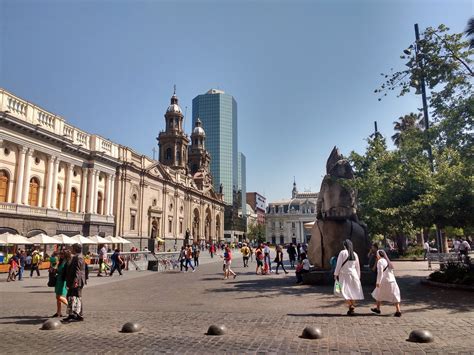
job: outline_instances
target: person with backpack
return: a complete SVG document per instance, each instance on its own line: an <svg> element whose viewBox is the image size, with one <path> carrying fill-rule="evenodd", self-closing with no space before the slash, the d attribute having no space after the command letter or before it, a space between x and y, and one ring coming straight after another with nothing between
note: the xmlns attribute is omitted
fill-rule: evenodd
<svg viewBox="0 0 474 355"><path fill-rule="evenodd" d="M376 287L372 293L372 297L376 300L376 307L371 309L371 311L377 314L381 314L380 306L382 302L389 302L395 304L396 311L394 315L396 317L401 317L400 304L401 300L400 291L393 272L394 267L384 250L379 250L376 252L377 264L376 266L377 270L377 276Z"/></svg>
<svg viewBox="0 0 474 355"><path fill-rule="evenodd" d="M192 268L192 269L194 273L195 269L191 261L193 257L193 252L192 247L188 245L187 249L186 247L185 250L185 265L186 273L188 270L188 266Z"/></svg>
<svg viewBox="0 0 474 355"><path fill-rule="evenodd" d="M39 266L41 262L41 256L38 250L34 250L32 254L30 277L30 279L33 275L33 273L36 269L37 276L39 277L40 275Z"/></svg>
<svg viewBox="0 0 474 355"><path fill-rule="evenodd" d="M260 268L260 272L263 276L264 272L263 265L264 258L264 254L262 250L262 246L260 244L255 251L256 261L257 264L256 269L256 273L258 276L258 272Z"/></svg>
<svg viewBox="0 0 474 355"><path fill-rule="evenodd" d="M115 270L117 270L120 276L122 276L122 265L124 262L120 255L120 250L116 248L112 256L111 257L112 264L112 268L110 272L110 277L112 276Z"/></svg>
<svg viewBox="0 0 474 355"><path fill-rule="evenodd" d="M344 249L340 251L337 261L336 268L334 272L334 280L340 284L341 296L346 300L349 309L347 315L351 316L355 315L355 301L364 299L360 278L361 273L358 255L354 251L352 242L347 238L343 243Z"/></svg>

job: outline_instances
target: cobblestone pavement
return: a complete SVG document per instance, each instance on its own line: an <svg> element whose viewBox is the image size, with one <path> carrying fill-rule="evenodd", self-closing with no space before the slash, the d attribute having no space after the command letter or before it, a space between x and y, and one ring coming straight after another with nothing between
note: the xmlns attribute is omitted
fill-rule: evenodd
<svg viewBox="0 0 474 355"><path fill-rule="evenodd" d="M214 353L218 352L241 353L362 353L385 354L418 353L474 353L474 296L472 292L441 289L420 285L419 280L428 274L425 262L396 262L396 272L402 295L402 318L393 317L393 306L382 307L383 316L370 315L370 288L365 289L366 300L360 303L355 317L346 317L344 303L332 296L332 288L328 286L294 286L294 273L264 276L254 274L255 263L244 269L238 259L235 263L236 279L222 280L220 259L215 259L203 265L194 273L178 273L129 272L124 277L100 278L92 276L89 285L84 289L85 321L81 323L65 324L58 331L40 331L41 323L56 310L52 289L44 287L45 277L13 283L0 282L0 353L59 353L72 352L105 353ZM436 336L433 343L419 344L406 341L410 332L415 329L428 329ZM306 325L320 326L325 337L320 340L306 340L298 337ZM207 336L205 333L210 324L226 324L229 333L220 337ZM145 327L140 333L124 334L119 332L122 325L129 321L137 321Z"/></svg>

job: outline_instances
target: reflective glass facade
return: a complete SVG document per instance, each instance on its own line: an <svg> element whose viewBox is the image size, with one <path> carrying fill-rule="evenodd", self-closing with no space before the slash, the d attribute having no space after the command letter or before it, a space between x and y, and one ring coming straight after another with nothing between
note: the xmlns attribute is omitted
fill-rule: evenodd
<svg viewBox="0 0 474 355"><path fill-rule="evenodd" d="M218 90L210 90L205 94L199 95L193 99L192 106L192 110L193 128L197 119L199 117L206 134L206 148L209 152L211 156L211 170L215 190L219 192L219 187L222 182L224 189L224 199L227 204L233 204L233 187L238 187L238 157L237 134L237 104L234 98L230 95Z"/></svg>

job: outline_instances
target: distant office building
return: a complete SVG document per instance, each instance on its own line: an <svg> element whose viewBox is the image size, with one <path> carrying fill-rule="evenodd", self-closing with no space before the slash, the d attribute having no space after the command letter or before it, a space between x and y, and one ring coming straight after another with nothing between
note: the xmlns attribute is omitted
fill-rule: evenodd
<svg viewBox="0 0 474 355"><path fill-rule="evenodd" d="M252 209L256 214L257 218L257 223L260 224L264 225L265 223L266 200L266 198L262 195L256 192L249 192L247 193L246 194L246 201L247 203Z"/></svg>
<svg viewBox="0 0 474 355"><path fill-rule="evenodd" d="M237 190L240 191L242 197L241 202L242 202L241 206L241 214L242 216L246 216L247 212L246 207L246 159L245 155L241 152L239 152L238 157L238 183Z"/></svg>
<svg viewBox="0 0 474 355"><path fill-rule="evenodd" d="M197 96L193 99L192 108L193 127L199 118L202 122L202 126L206 133L206 147L210 154L211 158L210 168L213 178L214 190L219 191L221 183L223 186L224 200L227 204L232 205L234 195L233 190L237 188L238 184L238 165L237 124L237 103L233 97L220 90L212 89L206 93Z"/></svg>
<svg viewBox="0 0 474 355"><path fill-rule="evenodd" d="M274 244L299 243L307 243L311 237L310 230L304 227L305 223L314 222L316 219L316 205L318 193L310 192L299 193L295 183L293 183L292 198L273 202L270 202L267 208L266 221L266 232L267 240Z"/></svg>

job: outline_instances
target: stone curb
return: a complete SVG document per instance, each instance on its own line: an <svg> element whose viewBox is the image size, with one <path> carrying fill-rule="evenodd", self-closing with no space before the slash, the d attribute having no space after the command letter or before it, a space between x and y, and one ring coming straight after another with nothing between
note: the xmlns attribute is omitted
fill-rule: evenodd
<svg viewBox="0 0 474 355"><path fill-rule="evenodd" d="M474 292L474 286L466 285L460 285L456 284L446 283L437 282L426 279L420 281L421 284L431 286L443 288L461 290Z"/></svg>

